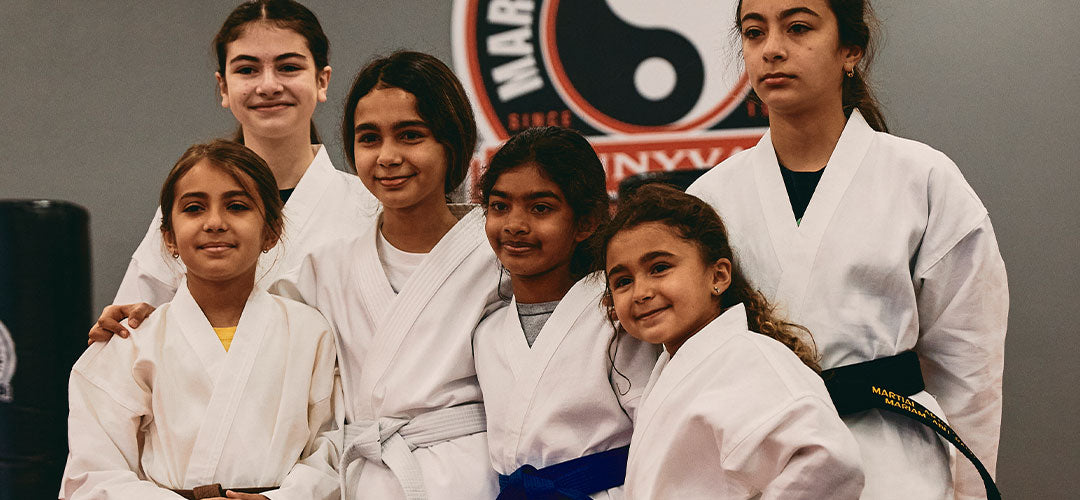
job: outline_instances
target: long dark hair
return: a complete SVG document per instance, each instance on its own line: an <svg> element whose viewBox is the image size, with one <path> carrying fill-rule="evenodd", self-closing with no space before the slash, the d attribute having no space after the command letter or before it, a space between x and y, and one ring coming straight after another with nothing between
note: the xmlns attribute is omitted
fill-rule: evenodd
<svg viewBox="0 0 1080 500"><path fill-rule="evenodd" d="M875 96L869 80L870 69L875 54L880 23L875 14L869 0L829 0L829 5L837 20L840 46L861 48L863 56L854 70L853 76L844 78L842 89L842 103L845 115L849 115L853 109L858 109L871 127L876 131L888 132L888 128L879 102ZM742 0L739 0L735 14L735 31L742 33L741 13ZM760 100L752 90L750 98L760 103Z"/></svg>
<svg viewBox="0 0 1080 500"><path fill-rule="evenodd" d="M314 60L316 73L329 65L329 42L315 14L300 3L290 0L252 0L243 3L235 8L229 15L213 39L212 44L218 63L218 72L223 79L226 74L226 56L228 44L242 36L245 28L249 23L261 21L267 22L278 28L291 30L304 37ZM312 144L322 144L313 120L310 124L310 140ZM232 140L243 144L243 127L238 127Z"/></svg>
<svg viewBox="0 0 1080 500"><path fill-rule="evenodd" d="M727 258L731 263L731 283L718 299L718 313L740 303L745 305L749 329L779 341L793 351L803 363L816 371L820 371L815 344L809 331L804 327L787 321L778 314L762 293L752 287L741 271L730 245L725 226L716 211L703 201L668 185L653 183L640 187L621 203L611 222L600 234L596 250L600 256L606 256L608 244L617 233L649 222L660 222L671 228L680 237L695 244L700 251L702 259L707 263ZM613 317L613 304L610 288L606 294L605 305Z"/></svg>
<svg viewBox="0 0 1080 500"><path fill-rule="evenodd" d="M375 88L398 88L411 94L416 98L417 112L427 125L436 140L446 148L448 156L444 193L449 196L465 179L477 140L477 133L474 115L463 87L455 75L442 61L428 54L410 51L398 51L389 56L376 59L366 65L355 77L346 100L341 128L341 135L346 156L350 165L355 167L355 115L358 102Z"/></svg>
<svg viewBox="0 0 1080 500"><path fill-rule="evenodd" d="M576 224L591 223L598 227L609 220L608 208L609 200L606 188L606 174L603 166L589 142L578 132L560 127L548 126L528 129L510 138L493 156L479 182L481 199L486 208L492 190L500 175L511 169L528 164L535 165L543 175L559 187L573 212ZM593 235L576 246L570 261L570 272L576 280L601 267L594 260L590 248Z"/></svg>

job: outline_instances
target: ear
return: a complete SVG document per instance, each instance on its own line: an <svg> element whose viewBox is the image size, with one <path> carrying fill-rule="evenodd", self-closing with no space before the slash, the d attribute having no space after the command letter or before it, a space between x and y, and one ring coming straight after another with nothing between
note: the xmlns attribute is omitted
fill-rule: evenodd
<svg viewBox="0 0 1080 500"><path fill-rule="evenodd" d="M574 237L576 243L580 243L592 236L596 231L599 225L598 221L596 217L588 217L579 221L576 225L576 229Z"/></svg>
<svg viewBox="0 0 1080 500"><path fill-rule="evenodd" d="M841 55L843 56L844 64L843 69L845 73L847 73L856 68L866 52L861 47L853 46L847 46L841 48Z"/></svg>
<svg viewBox="0 0 1080 500"><path fill-rule="evenodd" d="M714 295L719 296L731 285L731 263L729 259L721 258L714 263L711 270L712 276L712 285ZM715 290L719 290L718 294Z"/></svg>
<svg viewBox="0 0 1080 500"><path fill-rule="evenodd" d="M229 104L228 91L227 84L225 80L219 72L215 72L215 77L218 87L221 98L221 106L224 108L229 108Z"/></svg>
<svg viewBox="0 0 1080 500"><path fill-rule="evenodd" d="M318 102L322 103L327 101L327 91L332 72L332 68L328 65L318 72L316 76L318 92L317 97Z"/></svg>
<svg viewBox="0 0 1080 500"><path fill-rule="evenodd" d="M175 236L172 231L162 229L162 235L163 241L165 245L166 250L172 255L176 255L178 252L178 246L176 243Z"/></svg>
<svg viewBox="0 0 1080 500"><path fill-rule="evenodd" d="M264 252L269 250L275 246L279 241L281 235L276 235L271 231L265 228L264 229L264 234L262 248Z"/></svg>

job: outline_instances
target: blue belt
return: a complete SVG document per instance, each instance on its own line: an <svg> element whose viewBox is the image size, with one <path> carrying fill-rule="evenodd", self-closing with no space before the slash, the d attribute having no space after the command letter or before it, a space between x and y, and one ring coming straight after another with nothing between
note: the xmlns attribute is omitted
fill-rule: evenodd
<svg viewBox="0 0 1080 500"><path fill-rule="evenodd" d="M588 495L622 485L624 483L629 449L629 445L581 457L539 469L529 465L524 465L511 474L499 476L500 493L496 500L529 500L552 499L589 500Z"/></svg>

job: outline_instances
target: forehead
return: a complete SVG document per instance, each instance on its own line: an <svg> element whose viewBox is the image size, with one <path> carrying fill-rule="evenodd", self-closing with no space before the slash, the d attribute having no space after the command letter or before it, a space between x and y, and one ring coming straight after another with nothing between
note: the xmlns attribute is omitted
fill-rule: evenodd
<svg viewBox="0 0 1080 500"><path fill-rule="evenodd" d="M637 263L640 257L651 252L662 251L679 256L686 256L693 255L699 250L693 243L681 237L674 228L661 222L646 222L628 229L621 230L612 237L607 248L607 269L619 264L630 268Z"/></svg>
<svg viewBox="0 0 1080 500"><path fill-rule="evenodd" d="M203 192L211 195L240 190L250 192L253 182L249 179L243 179L243 184L229 171L225 168L217 165L207 159L203 159L180 177L175 184L175 193L177 198L189 192Z"/></svg>
<svg viewBox="0 0 1080 500"><path fill-rule="evenodd" d="M831 8L828 0L743 0L739 14L740 19L745 15L752 12L761 14L767 17L772 17L778 15L783 12L799 8L807 8L823 16L831 12Z"/></svg>
<svg viewBox="0 0 1080 500"><path fill-rule="evenodd" d="M281 54L290 53L298 53L310 58L311 54L307 41L302 35L290 29L280 28L269 22L263 21L255 21L242 26L239 38L227 44L226 51L227 61L238 55L253 56L262 59L272 59Z"/></svg>
<svg viewBox="0 0 1080 500"><path fill-rule="evenodd" d="M532 161L509 169L500 174L492 188L512 196L519 196L542 191L555 193L558 197L563 198L564 194L559 186L547 176L545 172Z"/></svg>
<svg viewBox="0 0 1080 500"><path fill-rule="evenodd" d="M382 88L376 87L358 101L354 119L356 124L371 122L376 123L392 123L404 121L423 121L418 112L416 97L411 93L397 87Z"/></svg>

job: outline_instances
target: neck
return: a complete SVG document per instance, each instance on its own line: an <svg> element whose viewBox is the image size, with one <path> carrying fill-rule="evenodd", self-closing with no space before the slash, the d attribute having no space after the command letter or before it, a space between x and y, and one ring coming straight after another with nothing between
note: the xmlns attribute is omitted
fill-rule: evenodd
<svg viewBox="0 0 1080 500"><path fill-rule="evenodd" d="M840 105L826 107L827 111L807 112L791 115L770 112L770 130L773 146L780 163L790 170L807 172L820 170L826 166L844 129L847 120Z"/></svg>
<svg viewBox="0 0 1080 500"><path fill-rule="evenodd" d="M241 276L222 281L210 281L202 279L189 272L187 285L190 293L212 326L218 328L237 326L246 302L254 287L255 266L250 271Z"/></svg>
<svg viewBox="0 0 1080 500"><path fill-rule="evenodd" d="M250 134L244 133L245 145L266 161L275 178L279 189L294 189L315 157L315 153L310 142L310 131L306 130L302 133L298 133L284 137L273 138L255 137Z"/></svg>
<svg viewBox="0 0 1080 500"><path fill-rule="evenodd" d="M527 276L511 274L511 285L514 296L518 303L531 304L549 302L561 300L573 286L575 282L569 271L569 262L558 267L537 275Z"/></svg>
<svg viewBox="0 0 1080 500"><path fill-rule="evenodd" d="M425 253L430 251L457 222L446 203L440 199L439 203L396 209L384 207L381 219L380 231L387 242L402 251L413 253Z"/></svg>

